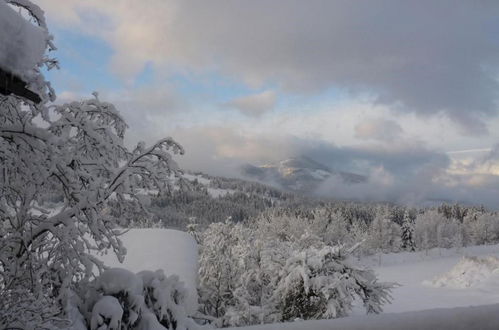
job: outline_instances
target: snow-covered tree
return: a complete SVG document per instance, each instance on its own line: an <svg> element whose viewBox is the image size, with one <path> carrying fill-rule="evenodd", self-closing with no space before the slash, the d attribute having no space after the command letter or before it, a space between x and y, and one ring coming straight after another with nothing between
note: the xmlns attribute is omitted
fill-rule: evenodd
<svg viewBox="0 0 499 330"><path fill-rule="evenodd" d="M370 225L369 232L369 239L367 243L372 250L379 253L386 252L398 251L401 244L401 230L399 225L389 219L389 214L385 208L381 208L377 213L373 221Z"/></svg>
<svg viewBox="0 0 499 330"><path fill-rule="evenodd" d="M388 301L390 284L378 283L373 272L369 270L358 269L350 265L346 260L353 249L327 246L317 235L305 230L300 237L284 235L281 225L295 217L277 217L278 223L273 226L265 221L256 223L264 228L245 228L242 224L222 223L210 225L203 235L200 263L200 298L203 312L215 318L218 326L238 326L291 320L297 318L315 319L341 317L347 315L351 308L354 300L358 298L364 302L367 312L379 312L382 305Z"/></svg>
<svg viewBox="0 0 499 330"><path fill-rule="evenodd" d="M401 229L402 237L402 249L410 251L415 251L414 236L414 223L412 219L410 217L408 210L406 210L403 217Z"/></svg>
<svg viewBox="0 0 499 330"><path fill-rule="evenodd" d="M235 305L235 294L234 296L235 284L240 274L239 261L237 254L243 238L240 234L243 229L240 224L234 225L229 219L224 223L219 223L211 224L203 234L202 239L202 244L200 252L200 264L199 275L200 287L199 294L203 312L223 322L223 318L229 306Z"/></svg>
<svg viewBox="0 0 499 330"><path fill-rule="evenodd" d="M281 312L282 322L297 319L319 319L343 317L348 315L356 299L360 299L363 303L367 313L379 313L382 309L382 305L390 301L389 291L392 285L378 282L373 271L358 269L348 264L346 258L351 252L339 246L333 247L325 246L319 249L311 248L296 252L290 256L280 273L275 295L277 304Z"/></svg>
<svg viewBox="0 0 499 330"><path fill-rule="evenodd" d="M232 326L239 326L256 324L273 323L279 321L279 316L278 311L273 300L273 296L275 288L275 281L278 275L281 266L283 251L289 246L285 243L275 242L271 242L255 238L251 235L248 239L244 253L239 256L242 263L240 267L241 272L234 285L235 301L235 305L228 308L225 317L225 323Z"/></svg>
<svg viewBox="0 0 499 330"><path fill-rule="evenodd" d="M468 222L469 228L470 237L473 244L477 245L482 244L489 244L497 240L499 236L499 222L496 215L495 217L493 214L484 213L477 216L475 221Z"/></svg>
<svg viewBox="0 0 499 330"><path fill-rule="evenodd" d="M439 223L445 221L444 216L435 210L427 210L417 215L415 222L414 233L414 241L417 248L423 250L427 250L438 246L437 228Z"/></svg>
<svg viewBox="0 0 499 330"><path fill-rule="evenodd" d="M310 226L312 230L317 236L321 237L323 242L328 245L332 245L350 243L348 241L349 235L349 230L348 225L345 219L340 212L332 212L328 210L319 210L314 212L314 218L313 222Z"/></svg>
<svg viewBox="0 0 499 330"><path fill-rule="evenodd" d="M49 84L45 82L38 65L53 63L43 56L36 62L37 66L23 76L42 97L42 103L36 104L16 95L0 96L0 226L0 296L7 300L1 302L9 308L16 304L16 293L26 291L28 299L46 301L38 315L44 319L56 316L63 318L70 293L91 280L95 269L103 271L103 264L90 252L110 248L122 259L125 252L118 238L120 232L115 225L131 214L127 211L132 204L135 209L145 210L138 194L139 188L163 190L169 189L169 178L178 171L171 153L183 153L183 148L170 138L163 139L149 147L140 142L134 149L128 150L123 142L127 125L113 105L100 100L96 93L92 99L60 105L47 105L53 97ZM43 31L44 41L48 50L53 48L40 9L29 1L10 1L25 8L33 15ZM60 202L55 206L47 196L60 195ZM6 5L0 2L2 12ZM59 310L52 314L55 306Z"/></svg>

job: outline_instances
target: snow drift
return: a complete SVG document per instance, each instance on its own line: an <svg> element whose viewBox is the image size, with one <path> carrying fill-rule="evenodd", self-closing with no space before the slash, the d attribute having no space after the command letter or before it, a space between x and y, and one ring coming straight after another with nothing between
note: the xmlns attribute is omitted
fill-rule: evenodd
<svg viewBox="0 0 499 330"><path fill-rule="evenodd" d="M438 276L430 281L425 281L422 283L429 286L438 287L463 288L467 288L475 286L495 276L499 276L499 258L492 256L481 258L475 256L467 257L465 256L448 272Z"/></svg>

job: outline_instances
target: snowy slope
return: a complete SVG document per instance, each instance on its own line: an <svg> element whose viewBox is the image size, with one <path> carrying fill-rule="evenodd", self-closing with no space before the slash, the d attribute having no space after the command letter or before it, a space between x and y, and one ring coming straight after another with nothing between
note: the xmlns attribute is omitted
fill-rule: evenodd
<svg viewBox="0 0 499 330"><path fill-rule="evenodd" d="M124 268L133 272L137 272L145 270L152 270L163 269L166 275L171 275L176 274L185 284L189 293L188 302L188 306L192 309L188 312L194 313L197 305L197 284L198 262L197 245L193 238L187 233L175 230L165 229L131 229L121 237L127 252L124 263L120 264L115 255L111 253L99 257L107 266Z"/></svg>

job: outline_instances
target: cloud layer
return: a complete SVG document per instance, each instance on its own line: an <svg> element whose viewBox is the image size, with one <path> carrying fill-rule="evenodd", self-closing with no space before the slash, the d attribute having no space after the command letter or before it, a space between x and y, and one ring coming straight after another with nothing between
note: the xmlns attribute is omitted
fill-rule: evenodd
<svg viewBox="0 0 499 330"><path fill-rule="evenodd" d="M259 93L250 95L237 98L223 104L224 107L234 108L238 110L242 113L249 116L259 116L271 110L275 107L276 101L276 96L275 92L271 91L266 91Z"/></svg>
<svg viewBox="0 0 499 330"><path fill-rule="evenodd" d="M377 102L390 105L402 111L411 111L426 115L443 112L459 123L465 132L479 134L485 131L483 119L497 112L499 52L499 1L472 1L456 3L452 0L430 1L413 1L379 0L366 2L356 1L292 0L285 3L260 0L248 1L176 1L150 0L146 4L134 1L69 1L41 0L42 4L56 21L76 26L109 42L116 51L112 63L114 71L125 77L132 77L150 63L168 70L214 70L256 86L270 82L292 92L317 92L332 87L370 95Z"/></svg>

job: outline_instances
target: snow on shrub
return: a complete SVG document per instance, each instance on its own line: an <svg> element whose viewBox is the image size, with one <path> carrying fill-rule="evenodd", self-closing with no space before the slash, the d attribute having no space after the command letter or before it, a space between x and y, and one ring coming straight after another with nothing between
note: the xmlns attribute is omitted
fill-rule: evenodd
<svg viewBox="0 0 499 330"><path fill-rule="evenodd" d="M115 297L106 295L101 297L95 304L92 311L91 325L90 329L103 329L116 330L121 328L121 322L124 312L119 300Z"/></svg>
<svg viewBox="0 0 499 330"><path fill-rule="evenodd" d="M382 311L381 305L390 301L389 289L393 286L388 283L378 283L374 271L358 269L347 264L346 259L350 252L339 246L332 247L326 246L319 249L313 247L296 253L289 258L280 273L275 295L282 314L282 320L286 321L298 318L303 319L313 319L334 318L347 316L352 308L354 301L359 297L368 313L378 313Z"/></svg>
<svg viewBox="0 0 499 330"><path fill-rule="evenodd" d="M136 274L122 268L112 268L102 273L90 286L80 308L90 330L141 329L173 329L184 330L195 327L193 321L188 318L185 305L186 291L183 284L175 275L167 277L162 270L152 271L143 271Z"/></svg>
<svg viewBox="0 0 499 330"><path fill-rule="evenodd" d="M162 325L169 329L187 329L186 319L187 321L186 304L187 291L183 284L176 275L166 277L162 269L155 272L149 271L142 271L137 274L142 280L144 287L145 304L155 315Z"/></svg>

